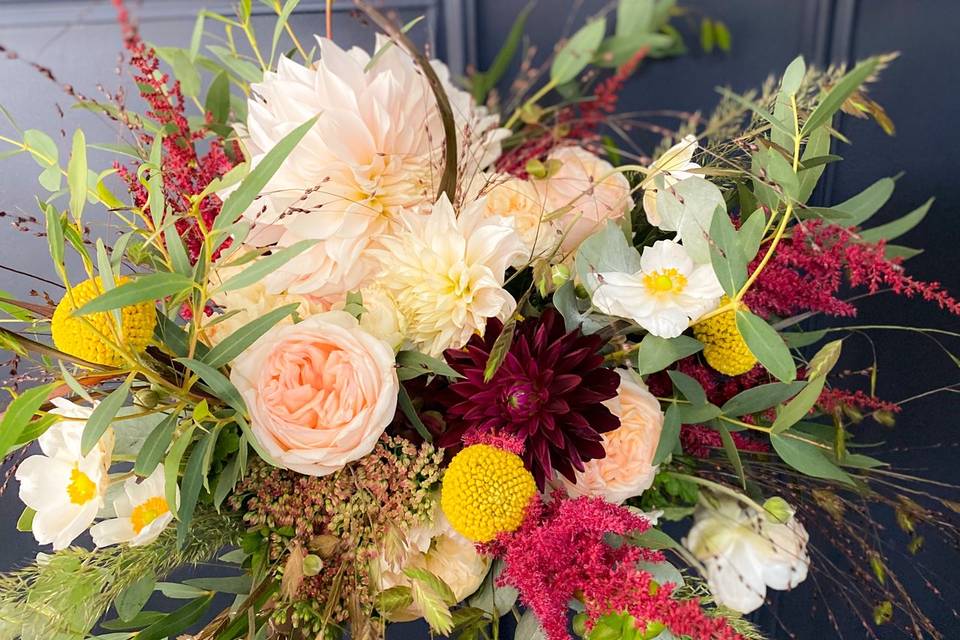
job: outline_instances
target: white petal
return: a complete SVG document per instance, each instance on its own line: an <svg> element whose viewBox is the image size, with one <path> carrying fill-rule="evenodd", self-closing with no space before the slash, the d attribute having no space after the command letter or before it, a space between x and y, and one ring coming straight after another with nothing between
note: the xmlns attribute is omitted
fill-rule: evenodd
<svg viewBox="0 0 960 640"><path fill-rule="evenodd" d="M90 532L95 545L99 548L130 541L135 535L130 518L115 518L113 519L105 520L91 527Z"/></svg>

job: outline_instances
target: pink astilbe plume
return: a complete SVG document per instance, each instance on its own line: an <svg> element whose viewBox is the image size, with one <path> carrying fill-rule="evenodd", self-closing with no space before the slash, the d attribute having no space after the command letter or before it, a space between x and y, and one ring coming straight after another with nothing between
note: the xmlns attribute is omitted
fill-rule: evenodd
<svg viewBox="0 0 960 640"><path fill-rule="evenodd" d="M518 590L521 602L537 616L548 640L567 639L567 603L575 597L585 604L588 630L604 615L626 612L641 621L660 621L676 635L688 636L696 640L736 640L742 638L721 618L707 615L696 600L680 601L671 598L675 584L654 585L651 574L636 567L639 562L660 562L665 559L660 552L629 544L612 545L607 542L608 533L623 536L642 533L650 528L649 521L625 508L597 498L583 497L572 499L556 491L548 504L537 498L532 501L524 523L517 531L504 534L481 548L484 553L504 559L504 569L498 581L501 586L510 585Z"/></svg>
<svg viewBox="0 0 960 640"><path fill-rule="evenodd" d="M201 155L196 151L196 144L212 133L206 126L193 130L188 121L185 102L179 80L170 84L168 75L159 71L160 64L155 50L144 43L121 0L113 0L126 48L130 55L129 65L142 97L148 105L146 116L157 123L164 132L162 143L163 186L166 206L179 216L175 223L177 232L181 235L191 261L195 262L201 249L204 235L196 225L200 224L210 230L223 204L215 194L205 197L199 204L197 217L189 217L191 197L199 194L215 179L221 177L235 165L235 161L242 161L242 153L236 140L231 142L229 155L223 141L217 137L210 141L206 153ZM125 181L137 207L148 209L148 195L138 177L139 163L132 169L116 163L117 172ZM141 142L147 147L153 144L154 136L141 128L138 133ZM217 248L214 257L229 244L225 243ZM210 114L205 114L207 124L212 120Z"/></svg>
<svg viewBox="0 0 960 640"><path fill-rule="evenodd" d="M921 282L905 274L901 258L888 259L885 255L886 242L862 242L855 230L817 220L808 220L795 225L790 235L783 240L745 298L746 305L755 313L764 317L793 315L806 312L819 312L834 316L848 317L856 315L856 308L850 303L840 299L838 295L845 279L851 287L864 287L873 294L885 287L908 298L921 297L956 315L960 315L960 303L936 282ZM765 250L763 246L750 267L751 272L756 268Z"/></svg>

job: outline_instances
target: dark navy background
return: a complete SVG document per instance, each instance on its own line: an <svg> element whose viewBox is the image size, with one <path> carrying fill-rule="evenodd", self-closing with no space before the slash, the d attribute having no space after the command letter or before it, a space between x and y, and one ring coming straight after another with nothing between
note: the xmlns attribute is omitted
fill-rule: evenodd
<svg viewBox="0 0 960 640"><path fill-rule="evenodd" d="M673 109L708 111L717 102L716 85L742 90L758 85L768 74L779 73L799 52L818 65L899 49L903 54L870 92L897 124L897 136L889 139L874 124L845 118L840 127L854 144L834 149L846 160L828 169L825 188L817 194L824 204L839 203L881 177L905 171L890 202L874 219L880 223L904 214L933 195L938 198L924 223L896 242L927 250L907 264L918 278L941 281L955 292L960 292L958 153L960 146L960 46L960 1L943 0L683 0L690 13L677 22L690 41L691 55L643 66L622 96L622 111ZM93 94L98 81L112 88L118 81L113 71L121 44L104 1L0 0L0 43L54 68L61 80ZM416 36L447 57L455 71L472 62L487 67L525 0L392 0L405 20L424 12L427 17ZM866 438L885 441L885 460L938 481L958 482L958 395L941 393L908 403L893 432L868 422L858 429ZM960 370L932 342L910 333L878 332L870 334L880 358L879 393L887 399L901 400L933 388L960 383ZM946 638L960 638L960 623L951 611L960 599L958 551L936 541L935 533L926 532L926 546L916 557L895 555L891 563L935 620ZM821 578L821 597L811 579L792 594L777 598L758 618L772 638L836 637L818 598L830 599L846 638L870 638L829 583ZM88 140L110 131L84 114L68 112L62 122L53 104L69 105L58 89L21 64L0 60L0 102L14 113L22 126L70 131L79 124L88 129ZM229 2L194 3L187 0L147 0L140 9L146 36L164 44L185 44L189 38L193 11L202 4L226 12ZM573 25L610 3L597 0L540 0L527 26L530 40L544 52ZM884 295L861 304L860 322L960 329L960 322L925 303ZM29 159L5 161L0 169L0 210L33 214L36 168ZM29 559L37 550L30 535L14 531L20 508L13 486L0 499L0 569L11 568ZM1 262L41 275L51 275L42 240L31 241L5 224L0 230ZM733 52L725 55L698 53L697 24L703 14L725 21L733 35ZM348 2L337 1L337 40L366 43L365 27L350 15ZM858 369L871 364L871 344L863 337L846 341L842 367ZM322 29L321 1L303 0L297 20L298 32ZM888 514L878 513L884 538L902 545L908 543ZM0 287L22 296L36 285L1 275ZM428 635L424 626L406 625L394 628L391 638L420 638ZM939 597L930 592L914 571L927 575L941 590ZM906 637L892 627L880 632L882 638ZM826 547L830 541L818 535L814 542ZM269 18L259 19L269 35Z"/></svg>

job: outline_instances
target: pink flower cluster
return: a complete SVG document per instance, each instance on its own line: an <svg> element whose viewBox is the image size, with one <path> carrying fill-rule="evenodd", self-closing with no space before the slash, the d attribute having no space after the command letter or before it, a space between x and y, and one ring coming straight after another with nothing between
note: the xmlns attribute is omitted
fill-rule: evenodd
<svg viewBox="0 0 960 640"><path fill-rule="evenodd" d="M795 225L790 236L783 240L745 298L745 302L753 312L764 317L773 315L788 316L810 311L845 317L857 315L855 306L837 297L845 277L852 287L865 287L872 294L887 286L895 293L910 298L918 296L960 316L960 303L952 297L936 282L921 282L905 274L900 259L888 259L885 255L885 241L866 243L859 239L855 230L817 220L808 220ZM749 268L752 273L765 251L763 247Z"/></svg>
<svg viewBox="0 0 960 640"><path fill-rule="evenodd" d="M498 584L512 586L518 590L521 602L536 614L549 640L567 639L567 612L569 600L576 598L585 603L588 630L605 614L628 613L641 621L660 621L676 635L688 636L696 640L736 640L742 638L721 618L707 615L696 600L678 601L671 597L675 584L656 584L650 573L638 568L638 562L660 562L665 560L660 552L626 543L618 545L608 543L608 534L623 536L643 533L651 527L647 520L624 508L597 498L583 497L572 499L557 491L549 504L536 498L532 501L523 525L514 532L500 535L496 540L481 547L484 553L504 558L505 567Z"/></svg>
<svg viewBox="0 0 960 640"><path fill-rule="evenodd" d="M199 194L216 178L222 176L243 158L238 142L232 142L229 155L220 138L216 137L209 143L207 152L203 155L198 154L195 145L211 132L205 127L192 131L187 118L184 97L178 80L169 85L169 76L159 71L160 63L155 50L145 44L131 20L122 0L113 0L123 34L125 46L131 56L129 62L141 96L148 104L146 115L160 125L165 132L162 142L163 156L162 163L166 206L180 216L175 223L177 231L182 237L191 261L195 261L202 247L203 235L196 225L201 224L210 229L223 204L216 195L208 195L199 205L199 220L185 215L190 211L190 198ZM133 170L116 163L117 172L125 181L137 207L146 209L148 205L148 194L138 178L138 165ZM155 137L141 128L139 135L141 141L146 147L153 143ZM210 114L206 114L208 125L211 120ZM225 243L216 252L229 246Z"/></svg>

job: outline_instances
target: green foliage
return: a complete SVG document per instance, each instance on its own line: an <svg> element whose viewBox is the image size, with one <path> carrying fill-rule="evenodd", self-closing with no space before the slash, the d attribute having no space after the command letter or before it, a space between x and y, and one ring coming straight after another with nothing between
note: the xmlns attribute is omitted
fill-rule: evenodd
<svg viewBox="0 0 960 640"><path fill-rule="evenodd" d="M530 1L517 15L505 40L488 70L484 72L477 72L468 79L472 96L478 104L483 104L490 90L494 88L507 71L516 54L522 39L527 20L536 3Z"/></svg>
<svg viewBox="0 0 960 640"><path fill-rule="evenodd" d="M586 67L595 56L603 40L606 29L606 21L602 16L591 20L577 31L558 52L550 68L550 80L556 86L562 85L575 79Z"/></svg>
<svg viewBox="0 0 960 640"><path fill-rule="evenodd" d="M179 566L211 560L221 547L238 543L238 518L204 512L195 518L188 543L182 548L177 548L175 531L164 531L155 542L142 547L116 546L90 551L76 547L49 554L43 563L33 563L21 569L0 575L0 635L7 637L20 637L24 640L82 639L97 620L120 595L147 575L164 576ZM149 624L157 620L157 616L142 615L133 618L132 623L142 619Z"/></svg>
<svg viewBox="0 0 960 640"><path fill-rule="evenodd" d="M86 456L97 444L116 417L121 408L125 403L129 394L133 378L128 376L126 380L95 407L85 425L81 438L81 453Z"/></svg>
<svg viewBox="0 0 960 640"><path fill-rule="evenodd" d="M692 337L683 335L668 339L651 334L647 334L641 341L637 350L637 372L641 375L645 375L663 370L675 362L702 350L704 345Z"/></svg>
<svg viewBox="0 0 960 640"><path fill-rule="evenodd" d="M796 366L792 356L783 340L775 330L761 318L743 309L737 309L736 314L736 321L737 327L748 347L753 354L765 368L779 380L783 382L792 382L796 377Z"/></svg>
<svg viewBox="0 0 960 640"><path fill-rule="evenodd" d="M621 228L609 220L602 230L589 237L579 246L575 260L575 269L579 280L590 293L598 287L597 274L605 272L615 272L634 273L640 270L640 254L628 241Z"/></svg>
<svg viewBox="0 0 960 640"><path fill-rule="evenodd" d="M0 421L0 452L7 452L14 445L29 423L31 419L53 390L59 383L54 383L34 387L25 391L14 399L7 408Z"/></svg>

